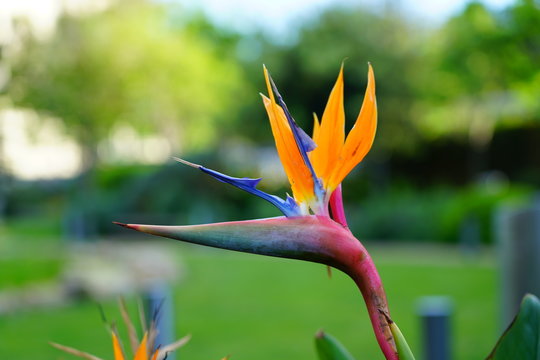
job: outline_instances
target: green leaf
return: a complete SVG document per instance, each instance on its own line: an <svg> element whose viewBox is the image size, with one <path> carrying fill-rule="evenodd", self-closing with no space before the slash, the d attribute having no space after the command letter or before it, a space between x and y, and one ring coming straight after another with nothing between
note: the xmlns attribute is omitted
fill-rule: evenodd
<svg viewBox="0 0 540 360"><path fill-rule="evenodd" d="M397 350L400 360L416 360L405 338L394 321L390 323L390 328L393 335Z"/></svg>
<svg viewBox="0 0 540 360"><path fill-rule="evenodd" d="M336 339L330 335L320 330L315 337L315 343L318 355L320 360L355 360L354 358L342 344Z"/></svg>
<svg viewBox="0 0 540 360"><path fill-rule="evenodd" d="M527 294L522 301L519 312L513 321L503 334L486 360L511 360L515 359L530 360L540 360L540 300L533 295Z"/></svg>

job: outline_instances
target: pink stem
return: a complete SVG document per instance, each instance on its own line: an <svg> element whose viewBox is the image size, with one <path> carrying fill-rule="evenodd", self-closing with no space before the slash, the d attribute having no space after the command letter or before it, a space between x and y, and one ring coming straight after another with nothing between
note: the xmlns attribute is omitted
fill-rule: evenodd
<svg viewBox="0 0 540 360"><path fill-rule="evenodd" d="M375 335L381 349L387 360L399 360L394 339L389 326L390 316L386 296L381 279L373 262L370 256L364 247L359 241L355 239L354 243L350 243L351 247L347 246L348 249L342 249L340 256L345 266L342 270L348 274L356 283L362 294L365 302Z"/></svg>
<svg viewBox="0 0 540 360"><path fill-rule="evenodd" d="M342 189L341 184L332 192L330 198L329 203L332 215L333 220L334 220L346 228L348 228L347 222L344 209L342 195Z"/></svg>

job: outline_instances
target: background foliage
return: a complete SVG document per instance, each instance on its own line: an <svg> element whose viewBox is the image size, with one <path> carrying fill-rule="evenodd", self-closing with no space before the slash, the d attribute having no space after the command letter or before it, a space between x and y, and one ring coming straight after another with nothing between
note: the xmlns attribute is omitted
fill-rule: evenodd
<svg viewBox="0 0 540 360"><path fill-rule="evenodd" d="M117 0L100 11L63 13L52 36L43 38L23 19L17 20L14 46L1 48L0 66L10 74L0 93L0 110L18 108L39 116L33 136L40 137L40 125L53 120L81 149L81 173L72 179L20 180L0 151L0 261L2 277L0 289L58 278L73 240L117 239L120 233L110 221L192 224L280 215L269 205L172 161L144 162L127 142L115 143L119 133L159 141L147 142L141 154L165 147L170 156L179 156L238 177L263 177L261 189L282 196L289 189L276 157L268 123L258 92L266 93L261 64L267 65L297 122L310 133L314 113L321 115L341 63L345 62L345 108L349 129L357 116L366 85L367 61L374 65L380 118L374 149L344 183L345 206L353 232L362 240L374 241L392 305L413 348L420 342L412 309L419 294L444 293L456 299L456 358L478 358L487 355L497 336L494 255L483 246L494 244L494 215L502 207L531 203L540 183L540 25L540 4L534 0L518 0L497 12L479 2L472 2L441 24L428 24L391 5L375 9L358 6L329 7L313 18L298 24L289 39L277 39L263 32L241 33L214 24L202 14L191 13L171 2ZM185 350L202 358L218 358L230 351L244 358L314 358L310 337L320 325L311 315L361 306L356 293L338 297L317 293L319 277L305 284L300 279L325 270L298 266L275 271L273 262L253 264L246 258L183 249L193 277L173 286L179 309L187 309L177 327L182 332L194 331L193 350ZM34 325L32 341L40 340L39 331L52 328L57 340L86 349L92 348L74 337L74 328L89 336L100 329L90 322L97 318L87 302L52 313L36 309L0 323L0 332L18 335ZM345 312L321 321L359 357L376 358L378 350L368 344ZM21 342L14 338L0 345L0 354L20 355ZM253 295L252 309L227 298L230 291ZM277 291L291 295L281 299L260 282L261 277L273 284L285 282ZM256 348L238 340L247 334L269 340ZM430 243L459 246L466 251L449 256L449 246L433 251ZM280 325L296 312L295 324L307 323L288 332ZM219 303L221 308L207 314L195 313L197 306ZM226 312L249 315L235 328ZM305 340L301 350L282 338L298 339L300 332ZM100 355L110 348L108 342L94 344ZM337 277L337 294L351 285ZM36 344L30 359L45 350ZM255 323L272 322L255 333ZM306 285L301 294L293 292L298 283ZM408 286L407 278L420 279L415 286ZM235 262L238 274L227 278ZM398 252L387 250L401 242ZM212 288L217 271L219 287ZM479 315L487 321L470 321ZM42 321L57 326L41 327ZM314 300L303 313L305 303Z"/></svg>
<svg viewBox="0 0 540 360"><path fill-rule="evenodd" d="M539 92L540 72L538 65L540 31L536 25L540 20L538 4L531 0L521 0L498 13L474 2L436 29L422 25L389 6L377 12L355 7L332 8L300 26L294 41L277 42L263 34L241 34L217 27L200 15L190 15L177 6L140 1L128 3L120 0L104 11L88 14L64 14L53 37L44 41L37 40L22 21L19 27L20 47L6 58L13 73L5 91L15 106L22 106L55 117L83 148L84 168L99 171L97 178L80 182L87 189L92 188L92 199L82 198L84 203L109 199L91 208L108 215L120 206L145 213L187 213L198 207L205 208L206 217L242 218L262 207L254 200L224 188L212 194L212 198L226 196L229 201L211 201L202 186L179 186L162 174L170 171L150 166L132 172L133 166L118 165L98 151L114 130L127 126L140 134L156 134L167 141L173 154L205 161L207 165L238 175L265 177L261 186L283 193L286 185L280 172L266 174L262 169L272 142L257 91L264 91L260 67L264 61L271 70L297 121L309 131L313 112L321 114L341 60L346 64L346 101L347 127L351 126L357 114L365 86L367 60L375 66L380 118L377 140L371 154L345 187L351 207L364 210L358 220L358 230L371 237L457 241L462 222L469 218L481 218L488 222L489 214L502 200L515 199L540 183L538 139L540 110L535 94ZM22 200L31 189L15 182L7 202L8 217L35 207ZM53 199L70 199L77 190L67 182L53 191ZM385 221L407 224L403 230L388 232L377 230ZM442 218L429 230L418 220L435 212ZM493 190L480 210L472 202ZM182 192L196 194L197 205L188 203ZM148 198L139 208L130 207L137 196ZM216 204L241 204L236 210L216 208ZM32 194L45 204L51 192ZM118 183L102 182L115 173ZM159 198L179 199L166 206ZM127 197L125 204L112 198ZM414 198L414 206L404 206ZM490 242L489 234L481 236Z"/></svg>

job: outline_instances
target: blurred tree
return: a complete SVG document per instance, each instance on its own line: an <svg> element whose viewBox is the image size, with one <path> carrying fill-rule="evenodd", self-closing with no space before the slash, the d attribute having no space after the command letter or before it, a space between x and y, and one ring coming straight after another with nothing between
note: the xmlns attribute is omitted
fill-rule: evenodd
<svg viewBox="0 0 540 360"><path fill-rule="evenodd" d="M237 101L243 92L243 82L239 66L233 61L232 56L224 56L209 39L187 29L186 25L174 20L169 7L139 0L114 2L105 11L77 16L66 14L60 19L55 36L41 43L32 36L22 36L22 47L12 59L12 76L8 90L16 105L28 107L60 119L68 132L76 138L84 150L84 168L91 169L97 160L97 144L118 124L128 125L143 133L154 132L166 137L174 150L193 150L216 143L222 123L234 121Z"/></svg>
<svg viewBox="0 0 540 360"><path fill-rule="evenodd" d="M480 3L470 3L462 13L451 19L428 42L426 57L428 61L422 71L418 73L418 100L414 112L421 131L430 138L449 135L466 136L473 150L472 162L473 174L483 170L486 161L484 156L497 127L522 126L527 123L540 121L540 104L537 99L540 89L540 7L536 0L519 0L499 13L492 11Z"/></svg>
<svg viewBox="0 0 540 360"><path fill-rule="evenodd" d="M80 14L65 14L60 18L54 35L44 41L37 40L28 27L20 27L20 47L10 59L12 76L7 91L16 106L30 108L61 121L67 131L81 145L82 155L83 175L67 209L65 224L69 238L87 238L95 233L99 219L99 194L94 172L98 159L98 146L102 140L108 139L115 130L128 127L142 134L157 134L166 139L173 153L198 150L211 145L217 146L226 128L237 119L238 101L244 91L244 82L240 68L234 60L234 56L227 54L209 38L201 35L188 25L189 17L177 18L178 10L167 4L158 4L143 0L120 0L112 2L104 11Z"/></svg>
<svg viewBox="0 0 540 360"><path fill-rule="evenodd" d="M355 7L331 7L316 18L301 26L295 42L287 45L264 45L262 56L297 121L309 130L313 122L312 111L321 116L331 89L336 79L341 61L345 61L345 106L348 129L354 123L361 105L367 80L367 62L371 62L374 68L377 81L377 97L385 100L379 102L380 113L379 134L375 147L380 151L409 150L414 147L417 133L409 117L409 110L413 103L414 89L412 85L417 64L419 59L417 49L420 38L414 25L399 13L399 8L394 8L389 6L377 12ZM260 62L257 58L256 71L260 73ZM259 89L265 89L261 79ZM259 38L252 41L265 41Z"/></svg>

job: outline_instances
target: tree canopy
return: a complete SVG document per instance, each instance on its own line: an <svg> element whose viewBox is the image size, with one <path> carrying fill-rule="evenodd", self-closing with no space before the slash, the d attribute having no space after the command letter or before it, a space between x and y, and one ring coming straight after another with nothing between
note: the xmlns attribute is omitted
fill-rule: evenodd
<svg viewBox="0 0 540 360"><path fill-rule="evenodd" d="M242 97L244 82L239 66L231 57L218 52L207 38L200 36L179 21L173 21L170 8L142 1L118 1L103 12L80 15L65 14L60 20L54 36L42 43L30 35L22 37L22 47L12 59L12 77L8 89L15 104L31 108L60 119L69 133L83 145L91 150L119 124L125 124L142 133L157 133L166 137L173 148L188 150L198 149L217 143L219 136L218 128L224 128L225 123L235 121L239 103L235 99Z"/></svg>

